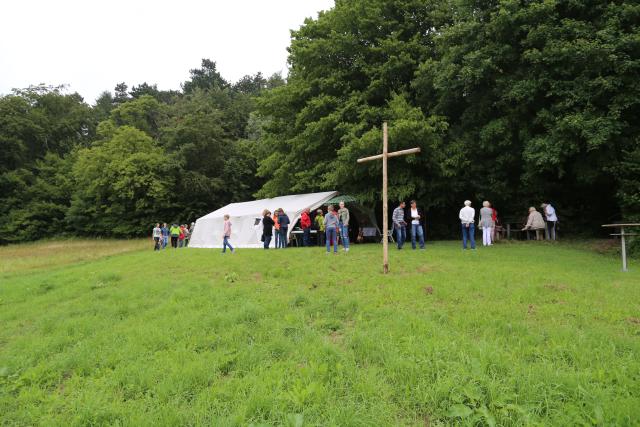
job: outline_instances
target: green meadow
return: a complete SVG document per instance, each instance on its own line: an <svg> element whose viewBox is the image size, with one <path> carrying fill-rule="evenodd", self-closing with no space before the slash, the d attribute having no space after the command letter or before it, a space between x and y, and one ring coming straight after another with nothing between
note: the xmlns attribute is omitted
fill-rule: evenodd
<svg viewBox="0 0 640 427"><path fill-rule="evenodd" d="M323 249L243 250L223 256L218 250L182 249L153 253L149 241L105 242L71 241L0 247L0 425L121 426L209 426L282 425L294 426L585 425L638 425L640 418L640 260L630 260L631 272L622 274L617 256L601 254L583 245L520 242L463 252L458 242L429 243L426 251L391 250L391 274L382 276L380 245L354 245L350 253L326 256Z"/></svg>

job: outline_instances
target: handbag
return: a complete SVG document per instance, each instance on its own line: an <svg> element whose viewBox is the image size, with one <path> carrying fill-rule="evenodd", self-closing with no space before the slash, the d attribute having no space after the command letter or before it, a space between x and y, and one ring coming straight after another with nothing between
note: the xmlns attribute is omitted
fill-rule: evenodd
<svg viewBox="0 0 640 427"><path fill-rule="evenodd" d="M263 233L261 236L261 242L264 242L265 241L265 237Z"/></svg>

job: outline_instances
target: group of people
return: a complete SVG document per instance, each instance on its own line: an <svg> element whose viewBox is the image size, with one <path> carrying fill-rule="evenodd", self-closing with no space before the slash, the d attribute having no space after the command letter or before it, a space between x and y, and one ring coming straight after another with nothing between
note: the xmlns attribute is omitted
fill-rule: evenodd
<svg viewBox="0 0 640 427"><path fill-rule="evenodd" d="M407 228L409 228L411 233L411 239L412 247L415 251L417 242L421 250L425 250L425 230L426 226L424 213L422 209L417 207L417 202L413 199L410 203L410 208L406 210L406 203L402 200L394 210L392 216L392 220L396 237L397 248L401 251L407 238Z"/></svg>
<svg viewBox="0 0 640 427"><path fill-rule="evenodd" d="M273 214L267 209L264 210L262 214L263 233L261 238L264 248L268 249L275 233L275 249L288 247L288 231L290 224L290 220L288 216L281 207L275 210ZM308 212L304 211L300 222L304 222L304 215Z"/></svg>
<svg viewBox="0 0 640 427"><path fill-rule="evenodd" d="M529 212L525 226L522 230L527 232L534 231L536 236L536 240L543 240L543 235L546 230L546 235L549 240L556 240L556 229L558 221L557 215L554 207L548 203L542 203L541 205L542 213L538 212L535 207L530 207ZM544 218L542 214L544 212Z"/></svg>
<svg viewBox="0 0 640 427"><path fill-rule="evenodd" d="M536 240L542 240L545 232L549 240L556 240L556 230L558 219L555 209L550 203L542 203L541 208L543 212L538 212L535 207L530 207L526 223L521 231L526 231L529 238L529 232L535 232ZM483 206L480 210L479 220L479 224L483 232L483 246L491 246L495 238L495 234L497 219L497 211L492 207L490 202L484 201ZM459 213L459 218L461 222L463 245L463 249L467 249L467 244L469 241L471 249L475 249L475 209L471 207L472 201L466 200L463 207Z"/></svg>
<svg viewBox="0 0 640 427"><path fill-rule="evenodd" d="M326 214L319 208L313 220L309 209L305 209L301 214L300 225L303 237L303 246L311 246L311 230L315 228L318 238L318 244L326 245L326 252L330 254L332 245L334 254L338 252L338 246L340 242L345 252L349 252L349 226L350 214L344 202L340 202L337 211L333 205L329 205ZM423 209L418 207L416 200L411 200L409 209L402 200L392 213L393 228L396 236L397 248L401 250L407 240L407 233L410 232L412 249L425 249L425 217ZM267 208L262 213L262 240L264 249L268 249L275 234L275 248L286 248L288 244L288 232L291 222L284 210L280 208L271 213ZM526 224L522 231L536 231L536 239L541 240L544 230L549 240L556 240L556 228L558 220L554 207L547 202L541 205L544 216L534 207L530 207ZM475 249L476 213L470 200L466 200L459 212L461 227L463 249ZM498 214L489 201L484 201L479 212L478 223L482 231L483 246L491 246L495 240ZM231 224L229 215L224 215L223 254L227 248L235 252L229 241L231 234ZM172 240L172 245L176 247L174 243L174 226L169 230ZM185 229L186 242L193 228L193 223L191 229ZM181 243L184 239L181 233L176 237ZM163 237L166 229L166 224L161 228ZM154 230L155 237L158 224Z"/></svg>
<svg viewBox="0 0 640 427"><path fill-rule="evenodd" d="M172 248L180 248L187 247L194 229L195 223L177 225L179 224L173 224L169 227L166 223L161 224L157 222L154 228L153 227L152 236L154 243L154 251L158 251L167 247L170 243Z"/></svg>
<svg viewBox="0 0 640 427"><path fill-rule="evenodd" d="M326 216L320 208L316 212L315 218L312 219L310 209L303 209L300 220L300 227L302 231L302 243L304 247L311 246L311 232L314 228L318 237L318 244L326 244L328 254L332 245L336 254L338 250L338 237L342 244L345 252L349 252L349 226L350 214L344 202L340 202L337 212L332 204L328 206ZM275 248L286 248L288 244L288 232L290 224L290 219L281 207L272 213L266 208L262 214L262 222L263 230L261 239L264 249L269 249L272 238L275 234Z"/></svg>

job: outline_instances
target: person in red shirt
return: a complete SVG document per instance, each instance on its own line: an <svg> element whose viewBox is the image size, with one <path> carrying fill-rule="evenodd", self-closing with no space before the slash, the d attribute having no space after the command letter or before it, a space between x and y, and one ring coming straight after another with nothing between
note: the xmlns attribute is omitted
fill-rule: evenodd
<svg viewBox="0 0 640 427"><path fill-rule="evenodd" d="M301 217L301 227L303 231L303 246L310 246L310 239L311 223L310 212L308 208L302 212Z"/></svg>
<svg viewBox="0 0 640 427"><path fill-rule="evenodd" d="M184 246L185 240L185 226L183 225L180 226L180 231L178 244L179 248L185 247Z"/></svg>

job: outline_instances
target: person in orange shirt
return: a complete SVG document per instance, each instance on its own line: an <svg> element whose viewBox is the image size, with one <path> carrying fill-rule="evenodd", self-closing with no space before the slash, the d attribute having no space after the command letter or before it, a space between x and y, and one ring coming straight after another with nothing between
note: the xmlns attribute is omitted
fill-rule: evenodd
<svg viewBox="0 0 640 427"><path fill-rule="evenodd" d="M272 219L273 219L275 231L275 249L279 249L279 242L280 234L279 229L280 231L280 225L278 219L279 210L275 208L273 215Z"/></svg>

